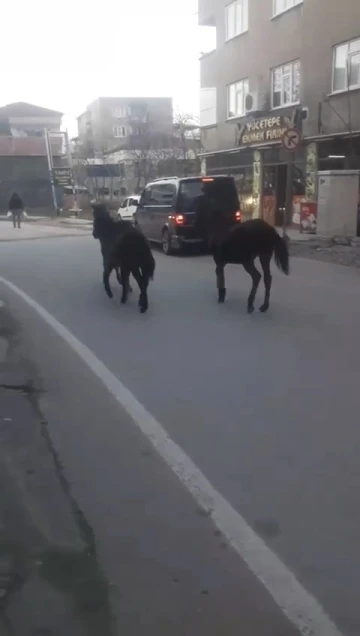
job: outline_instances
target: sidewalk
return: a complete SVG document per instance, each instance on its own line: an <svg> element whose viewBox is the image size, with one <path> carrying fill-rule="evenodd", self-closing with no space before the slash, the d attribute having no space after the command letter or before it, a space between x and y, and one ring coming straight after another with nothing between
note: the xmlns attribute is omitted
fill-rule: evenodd
<svg viewBox="0 0 360 636"><path fill-rule="evenodd" d="M92 225L87 222L80 224L70 223L70 227L66 223L62 223L58 220L46 219L42 219L37 221L23 222L20 229L13 227L12 221L2 221L0 224L0 241L14 241L31 240L43 238L54 238L76 236L82 236L90 234L92 230Z"/></svg>
<svg viewBox="0 0 360 636"><path fill-rule="evenodd" d="M112 625L108 585L98 566L92 534L70 494L48 434L47 425L42 416L37 399L39 382L30 361L24 357L18 325L3 304L0 308L0 474L1 488L0 511L0 636L27 636L34 634L65 636L112 636Z"/></svg>
<svg viewBox="0 0 360 636"><path fill-rule="evenodd" d="M290 228L286 228L286 233L289 238L291 242L305 242L313 240L317 238L320 238L315 234L310 234L299 232L301 231L296 229ZM275 228L281 237L283 233L283 228L278 226Z"/></svg>

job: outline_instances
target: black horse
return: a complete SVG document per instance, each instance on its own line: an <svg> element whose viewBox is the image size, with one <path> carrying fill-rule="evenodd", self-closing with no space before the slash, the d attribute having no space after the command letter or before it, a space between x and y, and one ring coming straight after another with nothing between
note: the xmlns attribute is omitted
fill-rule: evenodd
<svg viewBox="0 0 360 636"><path fill-rule="evenodd" d="M147 312L148 306L147 291L149 280L153 278L155 269L155 261L148 242L142 233L138 230L129 221L114 221L104 204L93 204L93 237L100 240L103 259L103 281L106 292L109 298L113 297L109 282L111 271L116 270L118 280L122 286L122 293L121 302L126 303L130 287L129 283L130 273L135 278L140 289L139 306L141 313Z"/></svg>
<svg viewBox="0 0 360 636"><path fill-rule="evenodd" d="M92 205L93 209L94 222L93 227L93 237L99 240L103 262L103 269L105 269L105 265L118 238L121 235L128 229L130 229L132 225L130 221L119 221L113 225L107 225L105 221L102 233L98 236L95 230L95 215L98 220L100 217L109 218L109 212L107 208L104 204L98 203ZM122 284L120 270L117 268L115 271L117 280L121 286ZM129 292L133 291L129 284Z"/></svg>
<svg viewBox="0 0 360 636"><path fill-rule="evenodd" d="M286 241L277 233L276 229L261 219L254 219L233 225L228 223L220 213L212 213L209 224L210 230L209 241L211 250L216 266L216 273L218 293L218 303L225 302L226 293L224 269L227 264L241 264L252 278L252 287L248 299L247 306L249 314L254 311L254 302L261 275L254 262L258 256L263 271L265 290L265 297L264 302L260 308L260 312L265 312L269 309L270 294L272 279L270 268L270 262L274 253L276 264L283 273L289 275L289 254Z"/></svg>

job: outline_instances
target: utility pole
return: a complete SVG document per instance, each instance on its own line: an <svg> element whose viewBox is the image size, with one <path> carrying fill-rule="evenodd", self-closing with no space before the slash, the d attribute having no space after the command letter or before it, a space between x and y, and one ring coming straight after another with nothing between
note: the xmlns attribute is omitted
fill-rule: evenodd
<svg viewBox="0 0 360 636"><path fill-rule="evenodd" d="M282 140L282 145L286 150L288 155L287 168L286 196L285 199L285 209L283 217L283 236L286 237L286 226L290 221L291 223L293 207L293 193L294 171L294 155L302 140L302 123L304 116L304 111L300 108L296 108L293 114L291 126L284 133Z"/></svg>
<svg viewBox="0 0 360 636"><path fill-rule="evenodd" d="M50 143L49 132L47 128L45 128L44 131L45 140L47 156L49 172L50 176L53 203L55 213L57 213L58 208L56 194L54 179L53 162Z"/></svg>
<svg viewBox="0 0 360 636"><path fill-rule="evenodd" d="M71 177L72 192L73 194L74 207L77 211L78 208L77 201L76 187L74 174L73 159L72 159L70 143L69 137L68 130L66 130L65 135L65 142L68 161L68 166L70 171ZM75 212L76 216L78 216L78 212Z"/></svg>

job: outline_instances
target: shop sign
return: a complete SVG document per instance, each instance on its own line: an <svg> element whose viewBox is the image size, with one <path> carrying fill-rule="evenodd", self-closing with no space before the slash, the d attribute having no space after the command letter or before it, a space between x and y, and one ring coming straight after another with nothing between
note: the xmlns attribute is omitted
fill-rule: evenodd
<svg viewBox="0 0 360 636"><path fill-rule="evenodd" d="M282 138L289 127L290 123L288 119L281 116L277 116L273 117L266 117L253 120L242 126L239 132L239 137L238 146L250 146L254 144L258 144L276 142L281 142Z"/></svg>
<svg viewBox="0 0 360 636"><path fill-rule="evenodd" d="M56 167L53 171L53 176L55 185L63 187L68 187L72 185L72 172L70 168L64 167Z"/></svg>

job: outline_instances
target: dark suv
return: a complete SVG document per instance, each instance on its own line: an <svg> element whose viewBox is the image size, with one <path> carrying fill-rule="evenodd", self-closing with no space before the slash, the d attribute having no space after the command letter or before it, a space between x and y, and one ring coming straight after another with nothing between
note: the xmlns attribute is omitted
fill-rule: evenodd
<svg viewBox="0 0 360 636"><path fill-rule="evenodd" d="M228 217L229 221L241 220L241 214L239 208L239 201L234 180L231 176L204 176L180 178L173 177L156 180L149 183L142 193L135 215L136 223L148 239L162 244L163 252L168 255L179 250L187 244L206 244L208 235L204 213L198 213L206 208L206 202L209 201L209 209L214 206Z"/></svg>

